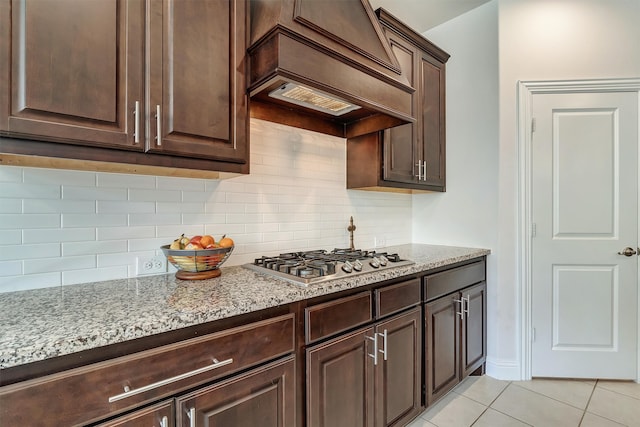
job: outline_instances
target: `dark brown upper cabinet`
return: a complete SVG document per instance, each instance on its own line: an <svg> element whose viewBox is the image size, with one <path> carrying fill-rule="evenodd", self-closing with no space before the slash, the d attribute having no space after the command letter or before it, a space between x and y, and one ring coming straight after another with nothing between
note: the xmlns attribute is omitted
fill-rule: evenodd
<svg viewBox="0 0 640 427"><path fill-rule="evenodd" d="M415 90L412 102L412 113L416 122L349 139L347 143L347 188L360 189L412 192L417 191L445 191L445 65L449 55L383 9L377 9L377 13L393 51L400 64L403 74Z"/></svg>
<svg viewBox="0 0 640 427"><path fill-rule="evenodd" d="M31 0L0 0L0 136L0 153L24 156L41 156L57 158L212 171L248 173L249 134L248 129L248 98L246 94L245 52L247 44L248 5L242 0L216 0L176 2L164 0L118 0L106 1L58 0L54 2Z"/></svg>

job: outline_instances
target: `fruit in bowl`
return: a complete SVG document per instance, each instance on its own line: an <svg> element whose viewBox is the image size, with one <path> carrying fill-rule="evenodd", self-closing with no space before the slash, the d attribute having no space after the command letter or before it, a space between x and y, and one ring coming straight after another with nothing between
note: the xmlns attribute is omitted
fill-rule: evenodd
<svg viewBox="0 0 640 427"><path fill-rule="evenodd" d="M197 235L190 238L183 234L172 242L170 245L165 245L161 247L166 257L178 270L176 273L177 278L189 280L206 279L216 277L221 274L219 268L230 255L234 248L234 241L224 235L217 244L215 238L210 235Z"/></svg>

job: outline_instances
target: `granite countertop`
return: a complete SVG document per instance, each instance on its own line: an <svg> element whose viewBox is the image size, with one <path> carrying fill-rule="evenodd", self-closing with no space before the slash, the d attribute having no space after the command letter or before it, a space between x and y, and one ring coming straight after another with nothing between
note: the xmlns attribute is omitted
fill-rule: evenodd
<svg viewBox="0 0 640 427"><path fill-rule="evenodd" d="M281 279L260 274L241 266L223 267L221 277L200 281L183 281L170 274L91 283L0 294L0 368L7 368L173 330L302 300L440 267L489 254L487 249L414 244L384 248L390 252L397 252L403 258L415 261L412 265L304 286L293 284Z"/></svg>

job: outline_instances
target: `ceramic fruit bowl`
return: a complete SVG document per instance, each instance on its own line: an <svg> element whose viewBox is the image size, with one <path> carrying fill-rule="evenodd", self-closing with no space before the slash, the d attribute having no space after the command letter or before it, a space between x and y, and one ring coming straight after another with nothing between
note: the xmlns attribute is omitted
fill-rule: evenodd
<svg viewBox="0 0 640 427"><path fill-rule="evenodd" d="M217 277L221 275L219 268L226 260L230 255L235 246L220 248L190 250L170 249L170 245L165 245L160 247L168 260L172 264L177 268L176 277L185 280L202 280Z"/></svg>

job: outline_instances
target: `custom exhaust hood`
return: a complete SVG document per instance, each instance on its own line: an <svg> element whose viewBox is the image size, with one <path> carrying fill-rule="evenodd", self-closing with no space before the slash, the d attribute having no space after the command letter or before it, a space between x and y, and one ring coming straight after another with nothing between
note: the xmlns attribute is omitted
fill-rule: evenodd
<svg viewBox="0 0 640 427"><path fill-rule="evenodd" d="M251 116L258 118L346 138L365 134L415 121L412 115L412 98L414 90L408 83L372 9L368 0L251 0L251 26L249 56L249 88Z"/></svg>

